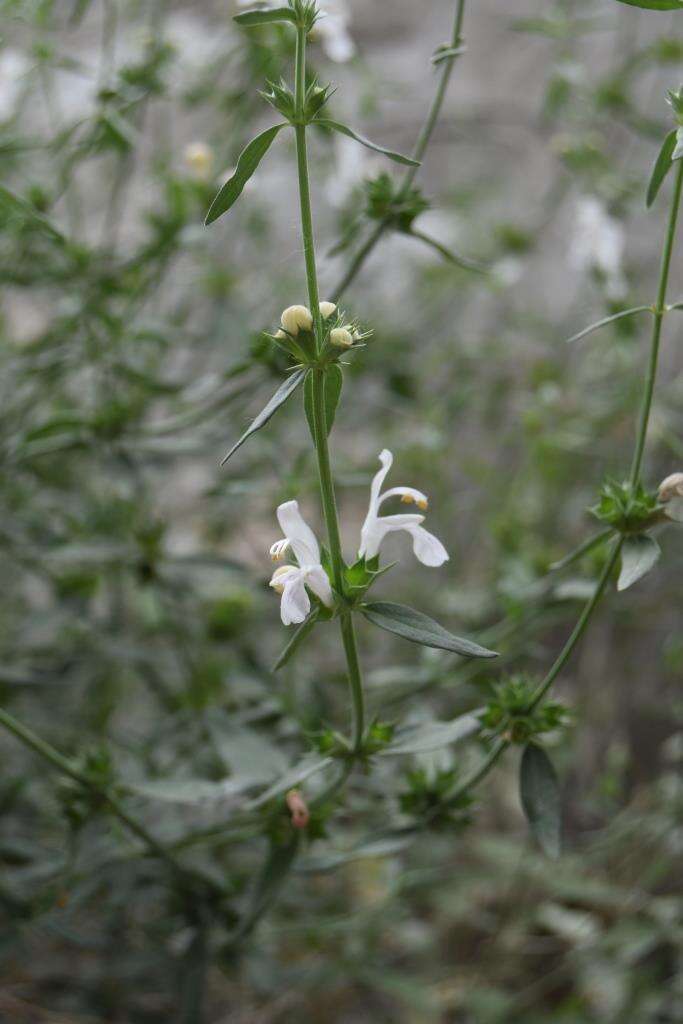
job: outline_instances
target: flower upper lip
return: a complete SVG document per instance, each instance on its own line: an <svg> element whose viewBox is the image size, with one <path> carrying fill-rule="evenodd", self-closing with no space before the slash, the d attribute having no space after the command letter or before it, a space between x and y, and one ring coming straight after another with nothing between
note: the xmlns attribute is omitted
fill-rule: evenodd
<svg viewBox="0 0 683 1024"><path fill-rule="evenodd" d="M281 594L281 617L284 625L298 624L304 621L310 612L311 604L306 589L307 585L325 605L331 606L333 602L332 589L327 575L321 564L320 548L314 533L302 517L297 501L290 501L280 505L277 510L277 517L285 538L271 547L271 556L280 557L290 546L299 565L280 566L274 573L269 584Z"/></svg>
<svg viewBox="0 0 683 1024"><path fill-rule="evenodd" d="M387 448L380 453L379 459L382 467L372 480L370 501L367 515L361 531L361 546L359 552L359 557L371 558L378 554L382 541L388 533L402 530L408 532L413 540L413 550L419 561L428 566L436 567L448 560L449 556L441 542L422 527L424 515L414 513L379 516L381 504L391 497L400 496L403 501L414 502L417 506L426 510L428 506L427 496L417 489L403 486L394 487L381 494L381 489L385 479L393 463L393 455Z"/></svg>

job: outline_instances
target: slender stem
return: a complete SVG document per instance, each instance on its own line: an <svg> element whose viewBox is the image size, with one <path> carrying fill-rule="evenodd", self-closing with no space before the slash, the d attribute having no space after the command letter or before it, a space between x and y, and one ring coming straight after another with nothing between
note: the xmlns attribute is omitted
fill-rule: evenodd
<svg viewBox="0 0 683 1024"><path fill-rule="evenodd" d="M426 119L411 155L420 165L430 142L441 111L450 80L456 55L444 59L436 90ZM379 222L353 258L342 279L332 293L334 301L338 301L356 277L366 260L389 226L390 220L386 218ZM448 48L455 48L459 45L464 17L466 0L457 0L452 33ZM399 199L405 198L413 183L419 167L407 167L398 194Z"/></svg>
<svg viewBox="0 0 683 1024"><path fill-rule="evenodd" d="M653 329L649 361L630 476L630 483L635 487L640 479L644 452L657 373L661 333L665 313L666 295L683 184L683 159L677 162L675 184L661 266L656 306L654 313Z"/></svg>
<svg viewBox="0 0 683 1024"><path fill-rule="evenodd" d="M303 121L306 59L306 33L304 27L298 27L297 32L295 80L296 85L295 102L297 115L301 122L295 126L302 233L310 308L314 318L317 350L321 350L323 342L323 328L320 310L310 192L305 125ZM325 382L325 369L316 366L312 371L312 395L314 430L313 438L316 449L322 502L331 555L333 582L338 594L342 594L344 566L335 495L328 444L324 394ZM353 710L353 744L355 752L360 749L364 726L364 702L362 680L357 650L353 620L349 612L343 612L339 619L347 666L347 670Z"/></svg>

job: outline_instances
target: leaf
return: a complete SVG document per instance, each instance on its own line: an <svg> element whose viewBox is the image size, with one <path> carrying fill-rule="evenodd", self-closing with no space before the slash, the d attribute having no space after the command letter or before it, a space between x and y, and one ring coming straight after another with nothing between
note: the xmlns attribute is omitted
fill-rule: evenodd
<svg viewBox="0 0 683 1024"><path fill-rule="evenodd" d="M273 667L273 673L282 668L296 653L303 642L313 629L318 618L320 609L315 607L306 620L297 627L293 635Z"/></svg>
<svg viewBox="0 0 683 1024"><path fill-rule="evenodd" d="M618 0L618 2L643 9L660 11L683 10L683 0Z"/></svg>
<svg viewBox="0 0 683 1024"><path fill-rule="evenodd" d="M624 542L621 555L621 569L617 585L618 591L622 591L633 585L651 570L660 558L661 552L659 544L648 535L643 534L632 537L627 537Z"/></svg>
<svg viewBox="0 0 683 1024"><path fill-rule="evenodd" d="M223 762L232 772L231 779L237 781L244 778L266 784L284 772L287 766L287 759L281 750L259 733L240 724L232 723L228 715L220 709L212 709L207 715L207 726L216 751Z"/></svg>
<svg viewBox="0 0 683 1024"><path fill-rule="evenodd" d="M47 218L42 215L31 203L0 185L0 214L3 220L10 223L14 220L24 225L38 229L49 235L55 240L64 241L64 237Z"/></svg>
<svg viewBox="0 0 683 1024"><path fill-rule="evenodd" d="M215 803L228 799L258 784L260 780L241 777L237 779L229 778L220 783L199 779L188 778L178 779L151 780L130 785L128 788L133 792L142 796L167 802L193 805Z"/></svg>
<svg viewBox="0 0 683 1024"><path fill-rule="evenodd" d="M324 377L324 395L325 417L328 436L332 428L343 385L343 373L339 364L333 363L326 370ZM313 402L313 374L309 371L304 383L304 409L311 433L315 439L315 428Z"/></svg>
<svg viewBox="0 0 683 1024"><path fill-rule="evenodd" d="M611 527L595 534L561 559L552 563L549 567L549 571L556 572L564 569L590 552L605 541L612 535L613 531Z"/></svg>
<svg viewBox="0 0 683 1024"><path fill-rule="evenodd" d="M663 143L655 163L650 179L647 191L646 202L647 209L651 207L655 200L662 184L672 165L673 154L676 147L677 137L677 132L674 128L666 137Z"/></svg>
<svg viewBox="0 0 683 1024"><path fill-rule="evenodd" d="M579 340L606 325L641 312L653 312L652 307L645 305L631 308L606 317L590 325L566 340L568 344Z"/></svg>
<svg viewBox="0 0 683 1024"><path fill-rule="evenodd" d="M480 719L475 714L467 714L448 722L428 722L412 728L407 729L397 735L390 745L378 752L380 756L395 756L407 754L426 753L463 740L477 733L481 727Z"/></svg>
<svg viewBox="0 0 683 1024"><path fill-rule="evenodd" d="M292 373L283 383L264 408L252 422L249 427L221 461L223 466L251 435L263 427L272 417L278 409L282 406L298 387L304 379L306 372L303 368Z"/></svg>
<svg viewBox="0 0 683 1024"><path fill-rule="evenodd" d="M205 219L205 225L210 225L231 207L240 195L247 182L252 176L280 130L286 126L284 122L265 130L250 142L240 154L234 174L223 186L213 201Z"/></svg>
<svg viewBox="0 0 683 1024"><path fill-rule="evenodd" d="M485 264L466 256L446 247L430 236L413 228L406 233L410 236L422 242L432 248L447 261L463 269L479 273L488 273L489 269Z"/></svg>
<svg viewBox="0 0 683 1024"><path fill-rule="evenodd" d="M247 11L232 17L235 22L245 27L252 27L270 23L286 21L296 25L296 18L292 9L288 7L272 8L273 9Z"/></svg>
<svg viewBox="0 0 683 1024"><path fill-rule="evenodd" d="M263 793L249 804L250 809L261 806L281 793L285 792L331 765L334 759L330 756L321 758L317 755L309 755L286 773Z"/></svg>
<svg viewBox="0 0 683 1024"><path fill-rule="evenodd" d="M311 124L337 132L355 140L367 148L380 153L397 162L404 165L416 167L421 165L418 161L382 147L355 132L347 126L339 122L328 119L316 118Z"/></svg>
<svg viewBox="0 0 683 1024"><path fill-rule="evenodd" d="M560 803L559 786L554 767L544 750L534 744L525 746L520 767L520 796L522 805L533 835L546 855L554 859L558 858L560 853Z"/></svg>
<svg viewBox="0 0 683 1024"><path fill-rule="evenodd" d="M451 651L467 657L494 658L498 654L466 639L460 638L452 634L426 615L407 606L386 602L373 602L361 606L361 610L367 619L375 625L412 642L430 647Z"/></svg>

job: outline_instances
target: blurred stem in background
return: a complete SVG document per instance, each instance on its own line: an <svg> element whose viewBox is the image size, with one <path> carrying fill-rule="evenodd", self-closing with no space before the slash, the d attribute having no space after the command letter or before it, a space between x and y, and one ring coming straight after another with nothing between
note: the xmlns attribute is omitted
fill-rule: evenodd
<svg viewBox="0 0 683 1024"><path fill-rule="evenodd" d="M397 199L404 199L411 187L431 139L442 108L452 73L454 63L459 53L466 0L457 0L452 34L445 55L440 62L444 65L439 76L437 88L425 122L412 153L412 157L418 165L407 167ZM390 223L389 218L384 218L377 225L353 258L344 275L332 293L332 300L337 302L355 279L367 259L383 236Z"/></svg>

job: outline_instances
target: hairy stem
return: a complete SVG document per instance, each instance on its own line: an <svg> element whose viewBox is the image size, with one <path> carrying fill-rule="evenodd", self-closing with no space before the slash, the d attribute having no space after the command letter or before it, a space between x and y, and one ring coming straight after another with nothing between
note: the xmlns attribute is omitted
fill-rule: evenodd
<svg viewBox="0 0 683 1024"><path fill-rule="evenodd" d="M661 265L659 284L654 319L649 361L630 476L630 482L634 487L639 483L657 373L661 335L664 316L668 282L683 184L683 160L678 160L674 189Z"/></svg>
<svg viewBox="0 0 683 1024"><path fill-rule="evenodd" d="M312 396L314 427L314 440L317 456L321 496L331 555L333 583L338 594L342 594L344 567L334 486L328 445L324 398L325 370L317 366L312 372ZM296 141L302 233L310 308L314 319L317 350L321 349L323 341L323 328L319 305L319 296L311 206L305 124L301 121L296 125ZM364 725L364 707L363 690L353 622L350 613L344 612L340 618L341 633L347 664L347 669L353 712L353 739L354 751L360 748ZM302 119L304 106L306 54L306 33L304 28L298 27L297 35L295 81L296 85L295 103L298 117Z"/></svg>
<svg viewBox="0 0 683 1024"><path fill-rule="evenodd" d="M420 165L428 147L441 111L450 80L456 55L452 55L443 60L436 91L429 109L428 114L411 155ZM389 226L389 218L380 221L354 256L349 266L332 294L334 301L338 301L356 277L366 260L382 237ZM448 44L449 48L456 48L460 41L465 10L465 0L457 0L451 38ZM411 188L419 167L415 166L407 168L397 197L402 200Z"/></svg>

